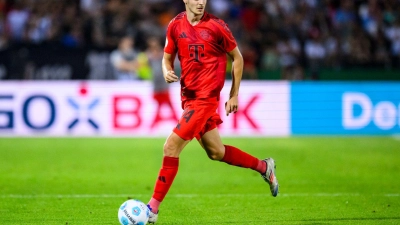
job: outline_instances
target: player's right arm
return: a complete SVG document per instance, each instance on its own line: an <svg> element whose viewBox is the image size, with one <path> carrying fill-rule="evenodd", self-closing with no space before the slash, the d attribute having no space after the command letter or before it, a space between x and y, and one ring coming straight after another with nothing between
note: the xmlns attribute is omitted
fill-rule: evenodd
<svg viewBox="0 0 400 225"><path fill-rule="evenodd" d="M179 79L177 75L175 74L173 64L174 66L175 54L169 54L165 52L164 53L164 54L162 62L162 67L164 78L167 83L177 82Z"/></svg>
<svg viewBox="0 0 400 225"><path fill-rule="evenodd" d="M176 38L173 31L174 30L174 25L173 21L176 19L173 19L169 24L167 29L166 36L166 40L164 48L164 55L162 61L162 69L165 81L168 83L177 82L179 79L177 75L175 74L174 69L174 61L176 56L177 50L177 46L175 42Z"/></svg>

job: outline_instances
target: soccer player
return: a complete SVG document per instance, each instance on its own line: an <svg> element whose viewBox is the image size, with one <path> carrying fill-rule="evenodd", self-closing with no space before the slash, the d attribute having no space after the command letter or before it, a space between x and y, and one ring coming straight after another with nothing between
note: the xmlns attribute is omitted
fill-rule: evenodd
<svg viewBox="0 0 400 225"><path fill-rule="evenodd" d="M278 182L275 175L275 164L272 158L261 160L235 147L223 144L216 126L223 122L217 112L220 93L224 85L228 54L233 61L232 84L229 99L225 104L226 115L237 112L239 88L243 70L243 59L236 42L226 23L220 19L206 12L205 12L207 0L183 0L186 10L175 17L168 25L162 65L163 73L166 83L181 82L181 97L183 112L176 127L166 140L163 150L164 155L161 168L155 184L153 195L148 204L150 211L149 223L157 222L159 207L172 184L177 173L179 164L179 156L183 149L192 139L196 138L210 159L245 168L249 168L259 172L270 187L271 194L275 197L278 193ZM181 67L181 79L174 72L174 61L177 54Z"/></svg>

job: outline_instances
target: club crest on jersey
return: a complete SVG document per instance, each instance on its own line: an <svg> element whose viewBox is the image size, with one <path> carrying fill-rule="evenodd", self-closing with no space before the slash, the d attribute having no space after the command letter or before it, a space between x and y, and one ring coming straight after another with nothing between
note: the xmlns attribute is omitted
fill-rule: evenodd
<svg viewBox="0 0 400 225"><path fill-rule="evenodd" d="M211 34L210 34L209 30L201 30L199 33L201 37L205 40L207 40L211 38Z"/></svg>

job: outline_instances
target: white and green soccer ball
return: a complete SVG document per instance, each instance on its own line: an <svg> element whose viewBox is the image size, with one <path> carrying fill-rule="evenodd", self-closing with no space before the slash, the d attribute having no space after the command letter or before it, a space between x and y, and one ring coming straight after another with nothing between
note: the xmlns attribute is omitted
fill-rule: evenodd
<svg viewBox="0 0 400 225"><path fill-rule="evenodd" d="M149 217L149 212L150 212L147 206L142 202L138 200L132 199L124 202L120 207L118 212L118 216L119 222L123 225L143 225L147 224Z"/></svg>

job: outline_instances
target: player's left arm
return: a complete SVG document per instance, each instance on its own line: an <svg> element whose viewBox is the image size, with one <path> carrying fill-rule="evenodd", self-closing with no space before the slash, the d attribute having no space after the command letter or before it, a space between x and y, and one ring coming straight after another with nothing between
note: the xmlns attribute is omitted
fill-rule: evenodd
<svg viewBox="0 0 400 225"><path fill-rule="evenodd" d="M244 64L242 55L238 47L235 47L232 51L228 52L228 54L231 58L233 62L232 69L232 85L231 87L229 99L225 104L226 115L228 116L232 112L236 113L238 109L238 98L240 83L242 78L243 70L243 64Z"/></svg>

